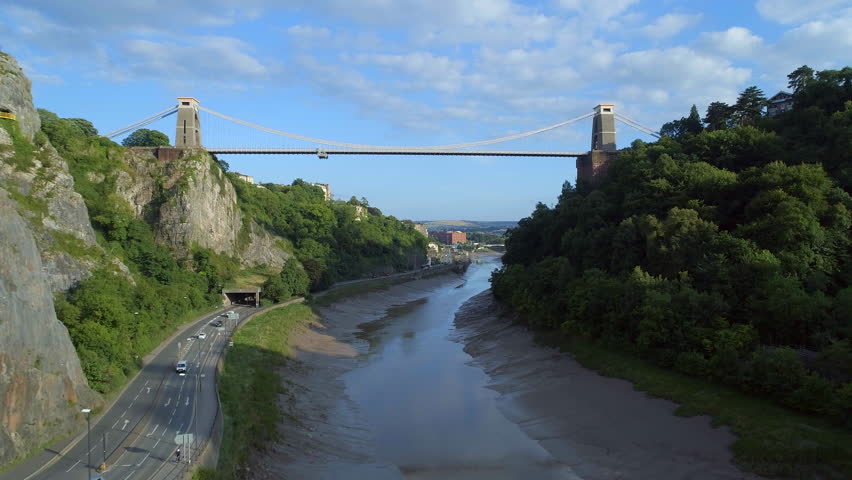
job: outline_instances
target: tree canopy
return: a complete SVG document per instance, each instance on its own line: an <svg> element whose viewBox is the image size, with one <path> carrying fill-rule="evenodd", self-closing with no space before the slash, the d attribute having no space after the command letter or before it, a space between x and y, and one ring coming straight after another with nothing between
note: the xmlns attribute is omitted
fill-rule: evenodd
<svg viewBox="0 0 852 480"><path fill-rule="evenodd" d="M126 147L147 147L166 146L170 145L169 137L164 133L156 130L146 129L145 128L136 130L129 135L122 141L122 145Z"/></svg>
<svg viewBox="0 0 852 480"><path fill-rule="evenodd" d="M638 141L620 152L602 183L596 187L566 183L555 207L540 204L508 234L504 266L491 277L494 295L513 306L530 325L605 342L677 370L732 385L799 410L852 421L852 317L849 308L852 291L852 199L849 195L852 159L852 77L844 70L809 73L805 66L790 75L797 90L793 111L769 118L762 113L765 97L757 87L747 87L733 107L715 101L708 109L703 130L684 128L698 112L669 124L668 135L651 144Z"/></svg>

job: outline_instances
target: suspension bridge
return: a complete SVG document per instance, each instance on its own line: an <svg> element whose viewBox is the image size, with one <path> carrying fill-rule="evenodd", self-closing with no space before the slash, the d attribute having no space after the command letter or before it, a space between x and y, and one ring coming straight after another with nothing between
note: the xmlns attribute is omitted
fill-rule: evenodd
<svg viewBox="0 0 852 480"><path fill-rule="evenodd" d="M660 138L657 131L617 112L613 104L599 104L592 111L571 119L533 130L513 134L497 138L455 144L423 146L394 146L358 144L311 137L283 131L256 124L218 112L203 106L194 97L178 97L178 104L106 134L109 139L122 136L176 114L175 148L203 148L212 154L237 155L316 155L321 158L337 155L466 156L498 157L572 157L577 159L578 180L594 181L603 174L616 151L616 120L652 137ZM202 143L201 112L233 124L259 132L310 144L312 146L293 148L286 147L216 146L206 146ZM497 150L480 148L505 142L531 137L579 122L592 117L592 134L590 151Z"/></svg>

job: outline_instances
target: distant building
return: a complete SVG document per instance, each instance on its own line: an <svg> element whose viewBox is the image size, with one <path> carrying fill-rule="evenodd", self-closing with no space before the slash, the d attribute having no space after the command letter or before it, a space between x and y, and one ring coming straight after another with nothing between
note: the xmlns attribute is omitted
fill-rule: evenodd
<svg viewBox="0 0 852 480"><path fill-rule="evenodd" d="M792 110L793 106L793 95L787 92L780 91L768 100L767 116L774 116Z"/></svg>
<svg viewBox="0 0 852 480"><path fill-rule="evenodd" d="M309 184L318 187L322 189L324 193L325 200L331 200L332 198L330 189L330 185L328 184L309 182Z"/></svg>
<svg viewBox="0 0 852 480"><path fill-rule="evenodd" d="M425 223L415 223L414 226L415 230L427 237L429 236L429 233Z"/></svg>
<svg viewBox="0 0 852 480"><path fill-rule="evenodd" d="M249 183L254 184L254 178L251 176L242 174L238 172L234 172L235 175L240 179Z"/></svg>
<svg viewBox="0 0 852 480"><path fill-rule="evenodd" d="M367 216L367 209L364 207L360 205L354 205L355 213L355 221L360 221L362 218Z"/></svg>
<svg viewBox="0 0 852 480"><path fill-rule="evenodd" d="M467 241L466 233L459 231L433 231L429 232L429 236L446 245L452 245L458 243L466 243Z"/></svg>

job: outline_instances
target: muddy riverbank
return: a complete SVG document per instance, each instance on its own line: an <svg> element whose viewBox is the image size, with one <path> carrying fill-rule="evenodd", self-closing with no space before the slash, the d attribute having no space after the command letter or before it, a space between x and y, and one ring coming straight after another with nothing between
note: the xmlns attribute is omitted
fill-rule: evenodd
<svg viewBox="0 0 852 480"><path fill-rule="evenodd" d="M497 264L496 256L488 262L473 265L463 277L452 274L404 283L382 290L346 298L320 310L315 323L290 337L295 356L281 373L287 384L279 402L287 417L279 427L280 441L252 454L248 479L479 479L748 478L732 467L728 446L734 438L724 429L712 429L707 418L673 417L674 404L633 390L629 383L600 376L577 365L567 356L535 344L528 333L497 314L487 289L490 272Z"/></svg>
<svg viewBox="0 0 852 480"><path fill-rule="evenodd" d="M758 478L737 470L732 462L733 456L729 448L735 439L727 428L714 428L709 417L701 416L686 418L673 415L678 404L634 390L632 384L624 380L605 377L581 366L567 354L536 344L530 331L512 321L512 315L499 307L489 290L471 298L456 315L454 338L465 345L464 349L491 378L490 388L500 393L499 408L509 419L520 426L529 437L535 439L557 459L569 465L583 479L727 479Z"/></svg>

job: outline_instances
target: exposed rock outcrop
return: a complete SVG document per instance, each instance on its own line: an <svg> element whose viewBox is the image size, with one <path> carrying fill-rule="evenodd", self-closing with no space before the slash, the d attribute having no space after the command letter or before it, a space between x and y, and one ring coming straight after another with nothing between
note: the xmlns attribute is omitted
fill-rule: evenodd
<svg viewBox="0 0 852 480"><path fill-rule="evenodd" d="M22 132L27 139L32 141L36 132L40 130L40 118L33 104L31 93L31 82L24 74L14 58L0 51L0 111L7 111L15 114Z"/></svg>
<svg viewBox="0 0 852 480"><path fill-rule="evenodd" d="M174 149L168 160L158 160L155 149L137 148L127 150L124 159L128 168L119 172L116 181L117 193L129 202L136 216L144 218L153 224L157 240L185 253L194 244L222 253L238 257L244 266L265 265L281 267L289 256L278 244L278 239L253 222L244 225L242 213L237 203L237 196L233 186L209 154L202 150Z"/></svg>
<svg viewBox="0 0 852 480"><path fill-rule="evenodd" d="M103 265L111 265L132 280L126 266L119 260L106 254L97 243L84 200L74 189L74 182L66 162L44 137L28 152L17 152L13 136L15 131L31 144L40 128L40 118L32 102L30 82L12 57L0 52L0 110L8 110L15 114L16 120L0 119L0 148L0 185L9 192L19 213L28 220L42 260L42 267L52 291L65 291L89 276L91 271Z"/></svg>
<svg viewBox="0 0 852 480"><path fill-rule="evenodd" d="M28 221L18 214L16 205L5 190L0 187L0 464L4 464L55 437L69 434L81 424L80 406L98 406L100 398L89 389L67 329L57 320L54 309L51 285L42 271L43 263Z"/></svg>

